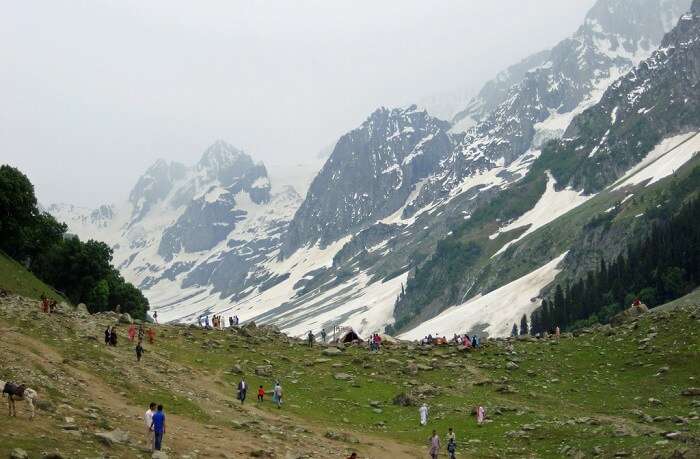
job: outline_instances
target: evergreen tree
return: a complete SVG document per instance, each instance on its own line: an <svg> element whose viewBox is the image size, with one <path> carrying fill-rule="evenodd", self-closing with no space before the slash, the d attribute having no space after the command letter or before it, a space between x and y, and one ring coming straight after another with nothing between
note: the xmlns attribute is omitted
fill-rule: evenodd
<svg viewBox="0 0 700 459"><path fill-rule="evenodd" d="M526 314L523 314L521 318L520 325L520 335L527 335L529 331L528 323L527 319Z"/></svg>

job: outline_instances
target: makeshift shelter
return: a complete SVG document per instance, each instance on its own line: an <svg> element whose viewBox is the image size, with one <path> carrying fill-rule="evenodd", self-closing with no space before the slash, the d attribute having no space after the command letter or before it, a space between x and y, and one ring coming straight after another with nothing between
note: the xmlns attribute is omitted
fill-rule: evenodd
<svg viewBox="0 0 700 459"><path fill-rule="evenodd" d="M345 343L350 344L356 342L363 342L362 338L351 328L342 331L340 335L337 340L338 343Z"/></svg>

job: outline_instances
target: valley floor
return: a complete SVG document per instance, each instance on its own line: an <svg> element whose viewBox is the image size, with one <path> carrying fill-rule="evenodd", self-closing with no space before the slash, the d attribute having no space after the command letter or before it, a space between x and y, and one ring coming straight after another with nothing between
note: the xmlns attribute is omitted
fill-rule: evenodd
<svg viewBox="0 0 700 459"><path fill-rule="evenodd" d="M0 299L0 379L24 382L38 391L42 399L35 420L29 421L23 401L18 403L18 418L0 417L0 457L8 457L13 448L21 448L34 458L59 450L62 457L150 457L143 447L144 430L141 418L150 400L165 404L169 428L164 441L169 457L217 457L346 458L352 450L363 458L427 458L427 440L433 428L444 438L449 426L457 432L459 457L698 457L700 445L700 396L685 395L700 387L700 312L697 303L655 312L616 328L600 327L556 340L490 340L479 352L465 353L450 347L423 347L406 344L387 346L373 355L363 347L351 346L333 356L321 346L311 348L268 327L246 327L233 331L209 331L182 326L158 326L156 341L137 365L132 344L125 339L127 325L119 325L121 343L114 349L102 343L102 330L119 319L115 313L88 315L71 311L53 315L41 314L37 301L11 295ZM286 402L279 410L268 400L258 405L254 397L260 384L270 393L275 380L281 380ZM243 376L251 389L244 406L235 400L235 386ZM486 407L487 423L477 426L471 410L480 404ZM114 442L94 434L116 429L128 432L128 442L112 435ZM418 422L418 404L430 406L429 424L422 428ZM392 403L399 394L412 405L402 406Z"/></svg>

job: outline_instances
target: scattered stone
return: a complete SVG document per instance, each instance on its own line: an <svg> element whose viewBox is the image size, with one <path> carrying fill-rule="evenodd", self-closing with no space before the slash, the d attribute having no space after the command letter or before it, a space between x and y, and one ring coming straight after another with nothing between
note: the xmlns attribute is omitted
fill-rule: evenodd
<svg viewBox="0 0 700 459"><path fill-rule="evenodd" d="M407 407L408 406L413 406L415 405L415 401L409 396L404 393L402 393L398 395L391 401L395 405Z"/></svg>
<svg viewBox="0 0 700 459"><path fill-rule="evenodd" d="M10 459L28 459L28 456L29 457L27 452L19 448L15 448L11 451L10 455Z"/></svg>
<svg viewBox="0 0 700 459"><path fill-rule="evenodd" d="M519 369L519 365L516 363L512 361L510 361L506 363L506 369L510 370L514 370Z"/></svg>
<svg viewBox="0 0 700 459"><path fill-rule="evenodd" d="M235 374L242 374L243 372L242 368L240 364L234 364L231 369L231 372Z"/></svg>
<svg viewBox="0 0 700 459"><path fill-rule="evenodd" d="M151 458L154 459L168 459L168 454L162 451L154 451L152 454Z"/></svg>
<svg viewBox="0 0 700 459"><path fill-rule="evenodd" d="M349 374L345 373L337 373L334 375L334 379L338 380L345 381L353 379L353 376Z"/></svg>

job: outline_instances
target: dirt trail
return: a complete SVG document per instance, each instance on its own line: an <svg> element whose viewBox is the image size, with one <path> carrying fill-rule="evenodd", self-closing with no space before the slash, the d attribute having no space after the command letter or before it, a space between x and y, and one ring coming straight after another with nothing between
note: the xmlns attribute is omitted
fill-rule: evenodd
<svg viewBox="0 0 700 459"><path fill-rule="evenodd" d="M197 391L203 395L195 401L212 419L210 424L200 423L186 416L168 415L168 430L163 443L177 455L188 454L198 457L249 457L253 451L274 451L275 457L295 458L300 457L347 457L347 452L354 449L364 458L409 458L424 457L413 446L400 444L392 440L353 433L360 441L359 446L325 439L325 428L285 414L278 415L261 410L249 405L240 408L232 397L226 397L225 389L211 377L173 374L167 372L170 382L184 390ZM97 405L113 426L128 432L132 440L140 446L145 444L145 429L142 418L145 407L138 406L95 374L95 368L88 368L84 362L68 362L60 352L41 341L22 334L0 322L0 352L14 356L14 360L39 369L46 374L62 374L73 388L66 400L53 400L54 404L70 405L77 412L82 405ZM127 362L123 353L111 350L115 366L120 368L126 363L129 373L135 370L137 378L157 380L164 377L155 368L169 364L155 353L150 356L154 361L152 365L133 368L133 362ZM33 422L24 419L20 422L24 427L49 435L57 428L56 421L46 417L46 413L38 412L38 418ZM243 422L252 418L271 429L273 433L236 429L228 426L233 418ZM77 418L85 432L103 430L66 411L63 407L60 417L69 416ZM120 452L120 457L139 457L144 451L133 449Z"/></svg>

